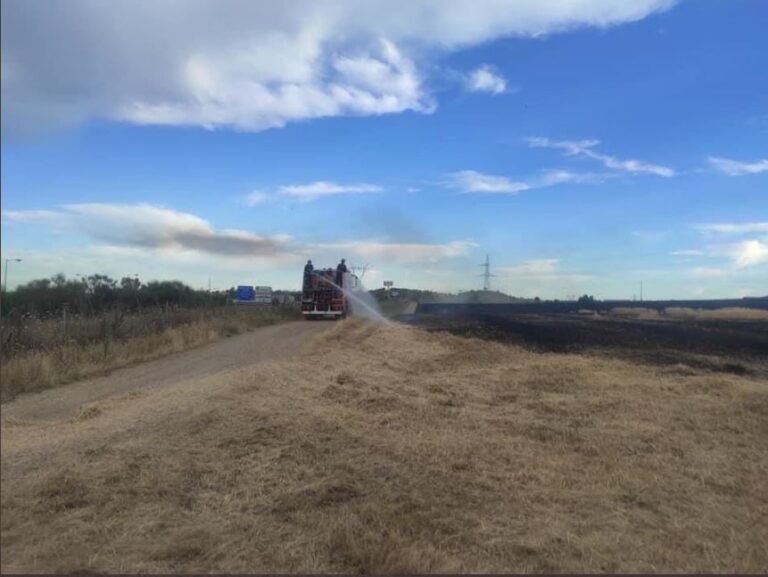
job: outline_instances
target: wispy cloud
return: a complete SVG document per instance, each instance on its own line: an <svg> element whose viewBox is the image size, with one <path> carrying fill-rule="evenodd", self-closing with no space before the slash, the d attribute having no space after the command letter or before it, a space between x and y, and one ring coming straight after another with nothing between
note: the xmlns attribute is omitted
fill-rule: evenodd
<svg viewBox="0 0 768 577"><path fill-rule="evenodd" d="M112 254L140 256L156 250L165 255L190 260L201 254L234 258L278 258L285 262L322 253L333 253L333 260L343 255L381 262L405 263L434 262L466 255L475 245L471 240L461 240L442 243L418 243L386 242L374 239L352 240L323 243L301 243L286 234L264 236L248 231L228 229L217 230L207 221L195 215L149 204L122 205L120 204L69 204L58 210L42 211L3 211L3 220L32 225L39 223L47 224L54 222L70 232L76 232L99 243L98 248L107 259Z"/></svg>
<svg viewBox="0 0 768 577"><path fill-rule="evenodd" d="M380 192L384 189L380 186L366 183L350 184L341 184L329 181L316 181L306 184L281 186L277 188L277 193L284 196L305 201L310 201L325 197L340 195L367 194Z"/></svg>
<svg viewBox="0 0 768 577"><path fill-rule="evenodd" d="M714 168L723 173L732 176L739 176L753 174L757 174L768 171L768 159L764 159L753 162L745 162L719 157L709 157L708 161Z"/></svg>
<svg viewBox="0 0 768 577"><path fill-rule="evenodd" d="M701 224L695 227L700 231L706 233L733 235L760 233L768 233L768 222L754 222L750 223L727 223Z"/></svg>
<svg viewBox="0 0 768 577"><path fill-rule="evenodd" d="M599 143L599 140L557 141L544 137L530 137L527 141L530 147L541 148L550 148L564 150L567 156L579 156L599 161L609 169L632 173L645 173L665 177L672 177L677 173L671 168L631 159L625 160L606 154L599 153L593 150Z"/></svg>
<svg viewBox="0 0 768 577"><path fill-rule="evenodd" d="M322 243L309 245L306 249L313 253L333 252L332 253L390 262L401 263L436 262L443 259L459 257L467 254L477 244L467 240L450 242L442 244L416 243L393 243L374 240L362 240L358 241L347 241L332 243Z"/></svg>
<svg viewBox="0 0 768 577"><path fill-rule="evenodd" d="M296 200L302 202L308 202L333 196L354 195L377 193L384 190L382 186L366 183L359 183L343 184L331 181L315 181L310 183L290 185L284 185L269 189L258 189L243 197L243 203L250 207L258 206L279 198Z"/></svg>
<svg viewBox="0 0 768 577"><path fill-rule="evenodd" d="M548 259L535 259L529 260L517 265L496 267L496 272L502 276L508 277L512 279L547 282L554 281L568 283L576 283L586 281L592 278L588 275L568 273L560 271L560 259L546 258Z"/></svg>
<svg viewBox="0 0 768 577"><path fill-rule="evenodd" d="M209 222L192 214L144 203L131 205L91 203L66 205L57 211L4 211L3 217L17 222L52 221L75 232L81 233L106 244L172 251L192 250L212 254L237 256L250 255L273 255L285 250L289 238L286 234L268 237L237 229L216 230Z"/></svg>
<svg viewBox="0 0 768 577"><path fill-rule="evenodd" d="M697 278L718 278L727 276L730 272L726 269L713 267L697 267L690 270L689 273L693 276Z"/></svg>
<svg viewBox="0 0 768 577"><path fill-rule="evenodd" d="M488 65L483 65L469 74L466 79L466 86L469 91L476 92L484 92L494 94L500 94L506 91L507 87L507 83L505 79L495 71Z"/></svg>
<svg viewBox="0 0 768 577"><path fill-rule="evenodd" d="M663 241L669 237L671 231L665 230L637 230L631 232L631 235L643 242L650 243L658 243Z"/></svg>
<svg viewBox="0 0 768 577"><path fill-rule="evenodd" d="M497 270L504 273L525 276L539 276L549 274L553 274L556 270L559 263L559 259L533 259L518 265L503 267L498 267Z"/></svg>
<svg viewBox="0 0 768 577"><path fill-rule="evenodd" d="M263 204L269 200L269 195L263 191L257 190L252 192L245 197L245 204L249 206L257 206Z"/></svg>
<svg viewBox="0 0 768 577"><path fill-rule="evenodd" d="M472 170L464 170L449 174L449 179L445 184L451 188L455 188L465 193L492 194L502 194L513 195L527 190L552 186L567 183L593 183L603 181L604 175L588 173L575 173L563 170L546 170L537 175L525 180L513 180L505 176L491 175Z"/></svg>
<svg viewBox="0 0 768 577"><path fill-rule="evenodd" d="M452 187L468 193L511 194L515 194L532 188L528 183L520 181L514 181L506 177L493 175L485 174L472 170L463 170L449 175L450 179L448 185Z"/></svg>
<svg viewBox="0 0 768 577"><path fill-rule="evenodd" d="M707 255L705 251L697 249L684 249L682 250L678 250L671 252L671 255L676 256L702 256Z"/></svg>
<svg viewBox="0 0 768 577"><path fill-rule="evenodd" d="M21 211L7 210L2 212L2 220L6 222L18 222L22 223L26 222L45 221L49 221L55 219L59 213L48 210L29 210Z"/></svg>

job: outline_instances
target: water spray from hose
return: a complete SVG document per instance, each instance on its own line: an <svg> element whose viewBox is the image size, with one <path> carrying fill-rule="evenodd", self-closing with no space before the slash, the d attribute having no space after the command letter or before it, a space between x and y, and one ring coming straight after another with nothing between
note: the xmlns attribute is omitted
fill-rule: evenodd
<svg viewBox="0 0 768 577"><path fill-rule="evenodd" d="M378 305L374 297L360 285L360 289L356 291L338 285L326 277L321 277L323 281L328 283L340 290L349 300L351 311L353 315L389 325L390 321L380 312ZM345 278L348 278L349 273L345 273ZM312 273L318 276L317 273ZM348 284L344 282L341 284Z"/></svg>

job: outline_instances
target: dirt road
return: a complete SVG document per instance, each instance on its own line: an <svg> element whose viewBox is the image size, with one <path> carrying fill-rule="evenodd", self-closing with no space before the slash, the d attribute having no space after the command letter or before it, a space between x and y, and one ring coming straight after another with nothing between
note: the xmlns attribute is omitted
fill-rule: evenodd
<svg viewBox="0 0 768 577"><path fill-rule="evenodd" d="M329 328L330 323L309 323L302 320L262 328L204 346L131 367L117 370L105 376L87 380L33 394L23 395L12 402L2 406L2 417L25 421L62 419L75 416L84 404L130 393L134 391L164 388L186 381L196 380L229 370L246 367L267 361L288 358L298 350L308 338Z"/></svg>

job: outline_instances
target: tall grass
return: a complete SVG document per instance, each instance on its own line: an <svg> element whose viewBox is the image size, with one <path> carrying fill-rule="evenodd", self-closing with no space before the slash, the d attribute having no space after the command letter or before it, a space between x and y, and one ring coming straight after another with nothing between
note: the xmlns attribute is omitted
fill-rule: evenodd
<svg viewBox="0 0 768 577"><path fill-rule="evenodd" d="M754 309L739 307L731 307L710 310L679 307L670 307L662 311L640 307L633 308L625 307L617 307L610 310L611 315L636 318L643 320L697 320L701 321L712 320L742 320L755 321L768 320L768 311L760 309Z"/></svg>
<svg viewBox="0 0 768 577"><path fill-rule="evenodd" d="M206 308L160 308L129 314L119 310L113 310L94 316L68 316L64 313L56 317L40 317L25 315L5 320L0 327L0 337L2 344L0 351L0 401L5 402L20 394L48 388L131 364L191 348L227 336L238 334L254 328L298 317L298 310L293 307L253 307L221 306Z"/></svg>

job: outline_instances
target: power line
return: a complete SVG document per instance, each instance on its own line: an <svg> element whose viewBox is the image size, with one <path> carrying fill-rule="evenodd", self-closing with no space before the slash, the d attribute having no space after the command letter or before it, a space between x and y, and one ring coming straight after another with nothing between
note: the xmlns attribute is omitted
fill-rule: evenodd
<svg viewBox="0 0 768 577"><path fill-rule="evenodd" d="M369 268L369 264L365 263L367 264L361 265L350 265L350 269L352 273L356 275L361 281Z"/></svg>
<svg viewBox="0 0 768 577"><path fill-rule="evenodd" d="M483 285L483 291L490 291L490 278L497 276L490 273L490 263L488 254L487 253L485 262L479 265L480 266L484 267L484 272L479 276L482 276L484 280Z"/></svg>

